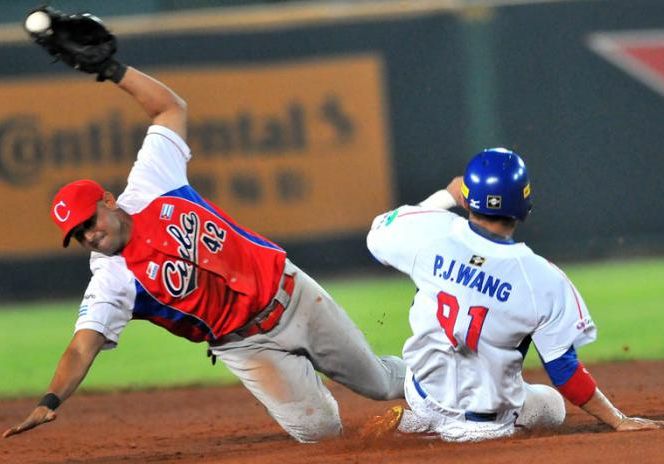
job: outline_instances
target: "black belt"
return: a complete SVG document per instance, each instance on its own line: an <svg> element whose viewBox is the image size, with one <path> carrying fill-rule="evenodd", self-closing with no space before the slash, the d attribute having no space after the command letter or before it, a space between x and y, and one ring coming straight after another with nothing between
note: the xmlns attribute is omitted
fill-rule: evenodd
<svg viewBox="0 0 664 464"><path fill-rule="evenodd" d="M467 421L480 422L491 422L495 421L497 417L497 413L485 413L469 411L465 411L464 416ZM423 399L426 399L428 395L421 386L413 375L412 380L414 385L417 392Z"/></svg>

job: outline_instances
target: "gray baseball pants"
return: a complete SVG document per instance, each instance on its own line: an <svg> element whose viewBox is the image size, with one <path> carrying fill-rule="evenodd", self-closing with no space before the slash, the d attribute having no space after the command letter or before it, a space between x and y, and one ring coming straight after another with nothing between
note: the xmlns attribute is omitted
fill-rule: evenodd
<svg viewBox="0 0 664 464"><path fill-rule="evenodd" d="M290 301L278 325L272 331L211 347L212 354L218 356L256 398L266 407L269 414L292 436L300 442L315 442L325 438L339 435L342 429L337 402L316 373L316 370L363 396L377 400L390 400L404 397L405 363L397 356L377 357L372 351L364 335L343 310L321 286L305 273L287 260L285 273L294 275L295 283Z"/></svg>

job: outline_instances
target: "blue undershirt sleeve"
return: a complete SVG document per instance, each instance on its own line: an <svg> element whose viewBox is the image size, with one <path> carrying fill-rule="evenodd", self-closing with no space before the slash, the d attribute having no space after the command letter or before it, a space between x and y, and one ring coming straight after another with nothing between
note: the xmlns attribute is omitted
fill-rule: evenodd
<svg viewBox="0 0 664 464"><path fill-rule="evenodd" d="M568 381L577 370L579 363L574 347L570 347L563 355L558 358L544 364L544 367L552 382L557 387L563 385Z"/></svg>

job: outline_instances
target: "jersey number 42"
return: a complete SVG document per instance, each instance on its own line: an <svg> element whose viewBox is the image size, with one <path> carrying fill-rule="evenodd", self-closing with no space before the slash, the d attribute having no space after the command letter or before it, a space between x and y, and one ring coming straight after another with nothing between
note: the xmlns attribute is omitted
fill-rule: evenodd
<svg viewBox="0 0 664 464"><path fill-rule="evenodd" d="M458 316L459 308L457 297L442 291L437 294L438 307L437 312L437 318L447 337L454 348L458 346L458 341L454 334L454 328ZM465 345L474 352L477 353L479 340L483 325L489 309L482 306L471 306L468 311L468 315L472 318L465 339Z"/></svg>

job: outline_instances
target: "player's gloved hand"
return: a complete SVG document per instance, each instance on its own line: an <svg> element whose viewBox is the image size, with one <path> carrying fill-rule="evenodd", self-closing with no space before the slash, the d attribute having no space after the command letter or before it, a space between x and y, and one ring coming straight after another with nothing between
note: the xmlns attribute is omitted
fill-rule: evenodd
<svg viewBox="0 0 664 464"><path fill-rule="evenodd" d="M54 411L45 406L38 406L33 411L22 423L7 430L3 434L3 438L7 438L14 435L27 431L42 424L55 420L57 416Z"/></svg>
<svg viewBox="0 0 664 464"><path fill-rule="evenodd" d="M109 79L117 83L122 79L127 67L113 58L118 48L115 36L110 32L99 18L88 13L69 15L47 6L31 11L26 18L25 27L31 38L51 55L78 70L92 74L97 74L97 81L103 81Z"/></svg>
<svg viewBox="0 0 664 464"><path fill-rule="evenodd" d="M647 430L651 430L660 429L664 428L664 421L660 421L652 420L636 417L626 417L617 425L616 430L619 431L628 431Z"/></svg>

